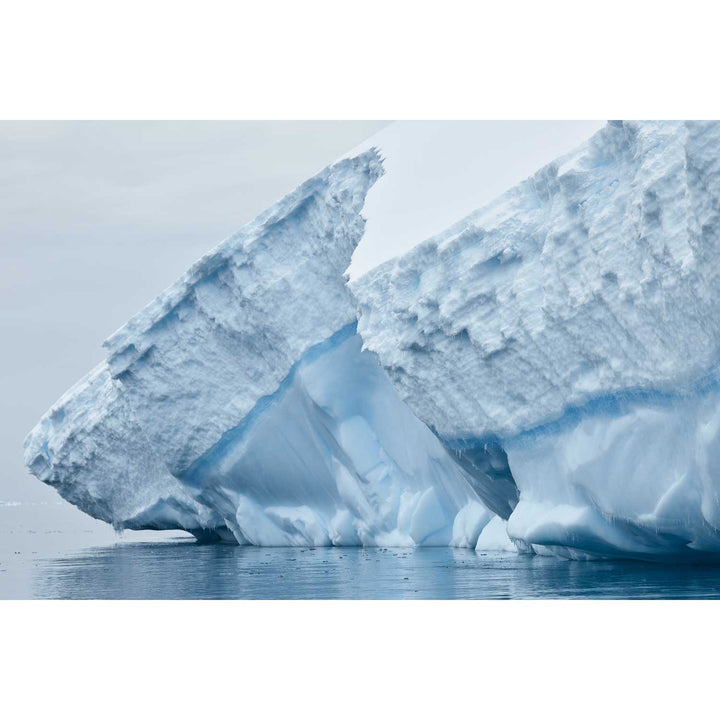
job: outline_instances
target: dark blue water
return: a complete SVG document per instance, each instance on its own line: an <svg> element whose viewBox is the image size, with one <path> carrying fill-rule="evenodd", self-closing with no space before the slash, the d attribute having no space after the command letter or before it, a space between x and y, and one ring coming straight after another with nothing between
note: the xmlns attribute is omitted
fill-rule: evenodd
<svg viewBox="0 0 720 720"><path fill-rule="evenodd" d="M668 566L637 562L574 562L549 558L506 555L482 555L470 550L431 548L413 550L345 548L310 549L237 547L224 545L200 545L192 541L152 543L126 543L79 552L38 562L34 569L31 596L41 598L102 599L526 599L534 598L625 599L720 598L720 566Z"/></svg>
<svg viewBox="0 0 720 720"><path fill-rule="evenodd" d="M263 548L200 544L180 533L128 532L119 538L110 527L83 515L67 504L0 506L0 598L167 599L370 599L641 598L720 598L720 565L661 565L634 561L616 562L576 562L550 558L505 554L485 555L469 550L446 548L396 549L331 548Z"/></svg>

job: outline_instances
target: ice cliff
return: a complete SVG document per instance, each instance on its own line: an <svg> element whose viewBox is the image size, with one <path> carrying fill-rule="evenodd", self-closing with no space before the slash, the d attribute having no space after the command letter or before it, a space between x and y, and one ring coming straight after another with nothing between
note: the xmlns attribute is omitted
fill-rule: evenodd
<svg viewBox="0 0 720 720"><path fill-rule="evenodd" d="M83 510L120 528L183 528L198 536L264 545L452 545L556 554L571 558L624 557L675 559L717 557L720 543L720 123L612 122L584 144L446 231L348 284L344 274L364 230L363 207L366 195L383 171L375 150L330 166L199 261L180 280L106 341L107 360L53 405L26 440L26 462L31 471Z"/></svg>
<svg viewBox="0 0 720 720"><path fill-rule="evenodd" d="M472 474L477 491L494 511L508 519L508 533L521 547L573 557L699 557L720 551L720 397L717 371L720 354L720 127L719 123L635 122L610 124L574 152L550 164L487 207L353 283L364 347L377 355L401 398Z"/></svg>
<svg viewBox="0 0 720 720"><path fill-rule="evenodd" d="M360 212L367 192L382 172L379 156L372 150L326 169L196 263L184 276L105 342L108 359L68 392L45 415L26 440L26 462L31 471L87 513L122 528L185 529L204 539L218 538L261 545L444 544L473 545L492 515L478 502L463 471L455 465L439 442L399 399L373 354L362 350L356 331L355 305L343 275L365 226Z"/></svg>

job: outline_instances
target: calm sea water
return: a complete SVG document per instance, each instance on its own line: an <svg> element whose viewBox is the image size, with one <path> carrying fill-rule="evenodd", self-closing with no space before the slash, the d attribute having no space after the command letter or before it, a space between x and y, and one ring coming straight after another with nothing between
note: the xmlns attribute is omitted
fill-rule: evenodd
<svg viewBox="0 0 720 720"><path fill-rule="evenodd" d="M333 548L314 549L286 548L262 548L199 544L192 540L165 533L157 543L155 533L129 534L119 540L108 527L90 520L79 526L74 516L67 527L48 528L47 522L58 524L53 514L44 525L41 508L0 508L0 598L127 599L514 599L544 598L627 599L720 598L720 565L670 566L637 562L573 562L541 557L483 554L451 548L395 549Z"/></svg>

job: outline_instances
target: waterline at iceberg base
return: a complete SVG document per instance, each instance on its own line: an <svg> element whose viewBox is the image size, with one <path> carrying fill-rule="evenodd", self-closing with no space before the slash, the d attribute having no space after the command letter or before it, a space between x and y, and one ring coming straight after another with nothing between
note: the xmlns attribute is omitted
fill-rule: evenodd
<svg viewBox="0 0 720 720"><path fill-rule="evenodd" d="M363 204L373 185L384 181L380 152L372 150L327 168L200 260L182 278L106 341L107 360L71 389L48 411L26 439L25 459L30 471L84 511L121 529L183 529L202 539L263 546L452 546L586 559L615 558L704 561L720 560L720 123L668 122L610 123L583 145L444 232L348 284L345 272L364 231Z"/></svg>

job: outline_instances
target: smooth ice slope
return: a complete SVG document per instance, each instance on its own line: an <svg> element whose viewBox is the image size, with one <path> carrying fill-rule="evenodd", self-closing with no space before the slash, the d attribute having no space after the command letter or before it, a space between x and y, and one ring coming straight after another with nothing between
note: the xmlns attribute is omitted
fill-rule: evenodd
<svg viewBox="0 0 720 720"><path fill-rule="evenodd" d="M439 442L399 399L373 354L361 351L361 342L352 323L304 355L276 393L193 464L183 478L202 501L220 512L239 541L260 545L449 545L474 546L481 528L477 523L454 526L457 514L489 513L481 506L459 468L454 465Z"/></svg>
<svg viewBox="0 0 720 720"><path fill-rule="evenodd" d="M508 518L508 533L530 546L550 548L567 555L679 555L720 550L716 369L720 355L720 128L716 123L612 123L576 151L552 163L484 209L399 258L376 269L351 285L360 307L359 330L366 348L376 353L403 400L455 452L495 511Z"/></svg>
<svg viewBox="0 0 720 720"><path fill-rule="evenodd" d="M381 173L380 157L373 150L328 168L199 261L183 277L107 341L108 360L58 401L26 440L26 461L31 471L85 511L120 528L183 528L203 538L217 537L261 545L448 544L475 546L487 511L481 507L464 474L429 430L402 404L373 354L363 351L356 332L354 303L343 276L365 224L360 214L367 191ZM456 524L458 514L470 521Z"/></svg>

